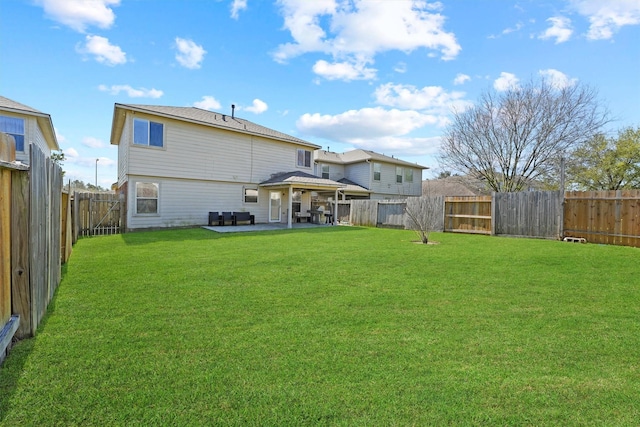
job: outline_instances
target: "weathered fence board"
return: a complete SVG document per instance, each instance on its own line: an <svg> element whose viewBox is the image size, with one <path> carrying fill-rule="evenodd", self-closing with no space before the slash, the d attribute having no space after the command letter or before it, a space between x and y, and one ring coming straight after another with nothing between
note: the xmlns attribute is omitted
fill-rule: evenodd
<svg viewBox="0 0 640 427"><path fill-rule="evenodd" d="M493 193L493 221L494 225L493 234L498 235L560 239L562 232L562 192L546 192L536 191L534 192L502 193Z"/></svg>
<svg viewBox="0 0 640 427"><path fill-rule="evenodd" d="M12 179L12 211L11 218L12 238L11 245L12 271L12 310L21 316L19 328L16 334L19 338L28 337L35 328L32 323L33 318L29 315L32 298L31 293L29 259L29 208L30 204L29 189L29 174L26 170L19 173L14 173Z"/></svg>
<svg viewBox="0 0 640 427"><path fill-rule="evenodd" d="M564 232L565 236L585 238L588 242L597 243L640 247L640 190L619 190L612 191L568 192L565 195L564 220Z"/></svg>
<svg viewBox="0 0 640 427"><path fill-rule="evenodd" d="M121 232L121 220L119 195L111 193L101 193L75 192L73 196L73 203L74 241L83 236L89 236L117 234Z"/></svg>
<svg viewBox="0 0 640 427"><path fill-rule="evenodd" d="M378 202L374 200L351 200L351 206L349 222L352 225L371 227L376 227L378 222L378 210L377 208Z"/></svg>
<svg viewBox="0 0 640 427"><path fill-rule="evenodd" d="M377 221L376 226L383 228L398 228L405 229L405 214L406 202L400 201L382 201L377 203Z"/></svg>

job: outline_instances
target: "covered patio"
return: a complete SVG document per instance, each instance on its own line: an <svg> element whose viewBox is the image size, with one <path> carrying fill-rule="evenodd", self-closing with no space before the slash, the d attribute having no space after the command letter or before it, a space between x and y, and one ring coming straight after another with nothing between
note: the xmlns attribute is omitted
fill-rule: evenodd
<svg viewBox="0 0 640 427"><path fill-rule="evenodd" d="M293 228L294 216L299 220L303 218L319 224L323 215L327 223L334 224L337 217L337 202L339 195L339 190L345 188L345 184L328 179L321 178L301 171L295 171L273 175L270 179L260 183L260 187L267 189L270 195L269 218L269 224L277 223L286 224L286 228ZM321 192L333 194L323 205L312 207L312 196ZM296 226L302 223L296 222Z"/></svg>
<svg viewBox="0 0 640 427"><path fill-rule="evenodd" d="M330 226L331 224L298 223L293 222L290 228L286 223L258 223L254 225L221 226L204 226L201 228L220 233L233 233L246 232L267 231L293 229L305 229L320 228Z"/></svg>

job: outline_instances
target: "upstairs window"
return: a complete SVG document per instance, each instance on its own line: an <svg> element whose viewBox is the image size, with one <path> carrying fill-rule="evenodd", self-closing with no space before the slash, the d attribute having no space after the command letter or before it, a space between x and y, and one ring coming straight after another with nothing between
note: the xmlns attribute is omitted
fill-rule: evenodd
<svg viewBox="0 0 640 427"><path fill-rule="evenodd" d="M134 144L139 145L143 145L157 147L163 147L163 124L142 119L134 119Z"/></svg>
<svg viewBox="0 0 640 427"><path fill-rule="evenodd" d="M404 181L407 183L413 183L413 169L407 168L404 172Z"/></svg>
<svg viewBox="0 0 640 427"><path fill-rule="evenodd" d="M297 166L300 167L305 167L310 168L311 166L311 151L302 149L298 149L297 152Z"/></svg>
<svg viewBox="0 0 640 427"><path fill-rule="evenodd" d="M379 163L373 163L373 180L376 181L380 181L381 179L381 164Z"/></svg>
<svg viewBox="0 0 640 427"><path fill-rule="evenodd" d="M13 137L15 141L15 148L16 152L24 152L25 150L24 141L25 143L25 132L24 119L20 118L11 117L5 116L0 116L0 132L3 132Z"/></svg>
<svg viewBox="0 0 640 427"><path fill-rule="evenodd" d="M396 182L401 184L403 181L403 168L399 167L396 167Z"/></svg>
<svg viewBox="0 0 640 427"><path fill-rule="evenodd" d="M330 166L328 165L322 165L322 175L321 175L323 179L331 179L329 178L330 174Z"/></svg>

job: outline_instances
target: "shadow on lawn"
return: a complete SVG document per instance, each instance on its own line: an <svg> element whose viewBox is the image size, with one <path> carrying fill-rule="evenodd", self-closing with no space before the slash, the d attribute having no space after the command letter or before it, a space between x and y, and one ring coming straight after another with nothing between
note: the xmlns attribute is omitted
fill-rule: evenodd
<svg viewBox="0 0 640 427"><path fill-rule="evenodd" d="M330 233L341 233L365 230L367 228L359 227L335 226L337 227L326 227L272 230L252 231L229 233L220 233L202 228L188 228L164 230L143 231L124 233L120 236L127 245L142 245L160 242L212 240L234 238L240 238L248 236L267 236L287 234Z"/></svg>
<svg viewBox="0 0 640 427"><path fill-rule="evenodd" d="M46 326L50 317L55 311L57 290L56 290L39 325L35 337L24 339L16 342L0 369L0 423L4 420L10 409L11 405L11 400L17 388L18 383L21 377L26 363L34 349L36 344L38 335ZM67 264L63 264L61 271L61 283L66 275L67 269Z"/></svg>

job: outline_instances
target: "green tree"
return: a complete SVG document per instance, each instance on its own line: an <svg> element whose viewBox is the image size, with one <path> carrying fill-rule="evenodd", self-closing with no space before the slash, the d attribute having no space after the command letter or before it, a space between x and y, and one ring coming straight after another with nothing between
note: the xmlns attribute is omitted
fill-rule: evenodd
<svg viewBox="0 0 640 427"><path fill-rule="evenodd" d="M66 158L63 151L61 149L60 151L51 153L51 160L57 164L62 168L64 164L64 161L66 161ZM63 169L62 174L63 177L65 173Z"/></svg>
<svg viewBox="0 0 640 427"><path fill-rule="evenodd" d="M630 127L620 130L616 138L599 134L579 146L573 153L568 168L569 181L575 184L578 188L586 190L612 190L640 188L640 127L635 129Z"/></svg>

